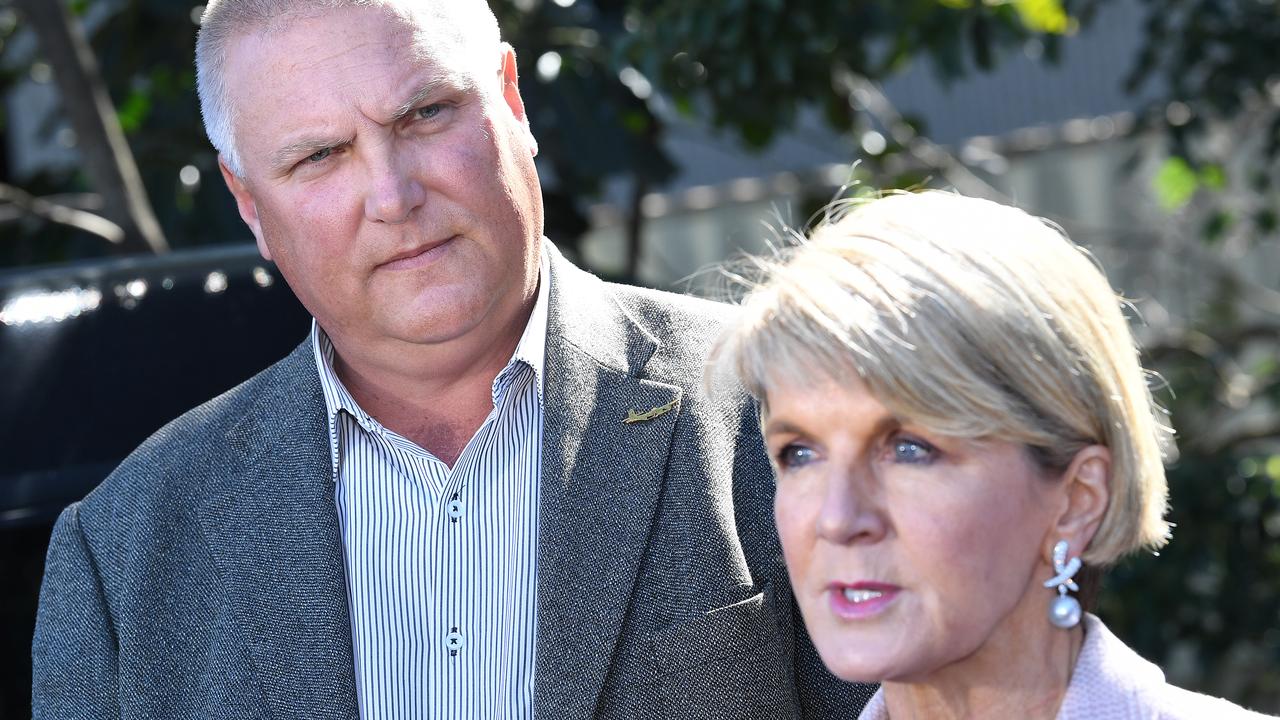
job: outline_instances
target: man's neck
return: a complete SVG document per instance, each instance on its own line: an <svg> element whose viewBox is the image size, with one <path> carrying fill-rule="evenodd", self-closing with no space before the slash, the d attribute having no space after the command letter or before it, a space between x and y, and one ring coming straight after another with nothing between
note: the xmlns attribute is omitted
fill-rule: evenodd
<svg viewBox="0 0 1280 720"><path fill-rule="evenodd" d="M492 409L492 386L496 377L508 363L515 352L532 310L534 299L530 298L523 308L503 326L490 332L475 331L447 343L416 345L410 343L386 342L379 347L363 342L329 336L334 346L334 371L358 405L382 425L412 441L452 467Z"/></svg>

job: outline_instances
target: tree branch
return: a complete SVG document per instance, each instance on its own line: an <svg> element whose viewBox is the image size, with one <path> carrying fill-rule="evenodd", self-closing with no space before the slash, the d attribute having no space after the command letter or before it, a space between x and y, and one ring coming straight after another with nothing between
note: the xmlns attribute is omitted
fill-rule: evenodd
<svg viewBox="0 0 1280 720"><path fill-rule="evenodd" d="M103 215L123 232L123 239L116 245L124 251L165 252L168 246L148 199L137 167L98 69L96 60L88 43L63 6L62 0L14 0L38 37L42 53L52 66L62 96L64 108L78 137L86 174L104 199Z"/></svg>
<svg viewBox="0 0 1280 720"><path fill-rule="evenodd" d="M12 208L51 222L72 227L100 237L117 246L125 241L125 232L119 225L96 214L55 202L45 198L35 197L16 187L0 182L0 202L7 202L8 206L0 205L0 222L11 219L4 217L4 210Z"/></svg>
<svg viewBox="0 0 1280 720"><path fill-rule="evenodd" d="M867 78L844 67L837 67L833 74L833 83L855 109L862 109L878 121L889 133L892 138L925 167L938 171L955 189L966 195L986 198L1008 204L1015 204L1006 195L974 173L944 147L921 135L910 125L876 83Z"/></svg>

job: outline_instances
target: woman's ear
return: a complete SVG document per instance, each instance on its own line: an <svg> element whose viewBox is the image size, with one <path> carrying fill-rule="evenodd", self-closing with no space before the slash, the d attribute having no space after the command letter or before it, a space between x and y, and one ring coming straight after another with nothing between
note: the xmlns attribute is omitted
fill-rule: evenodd
<svg viewBox="0 0 1280 720"><path fill-rule="evenodd" d="M1066 540L1070 545L1069 556L1083 555L1101 523L1109 503L1112 460L1110 450L1104 446L1095 444L1085 447L1078 452L1060 479L1063 491L1061 509L1044 542L1042 552L1047 564L1051 564L1052 549L1059 540Z"/></svg>

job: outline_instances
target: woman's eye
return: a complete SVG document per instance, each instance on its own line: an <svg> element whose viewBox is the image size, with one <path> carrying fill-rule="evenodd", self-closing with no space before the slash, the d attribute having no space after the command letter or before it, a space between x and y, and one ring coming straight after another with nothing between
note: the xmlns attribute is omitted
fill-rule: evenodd
<svg viewBox="0 0 1280 720"><path fill-rule="evenodd" d="M317 163L324 160L332 154L332 148L324 148L308 156L306 160L310 163Z"/></svg>
<svg viewBox="0 0 1280 720"><path fill-rule="evenodd" d="M788 469L805 465L813 461L816 455L813 449L805 446L794 444L790 444L783 447L777 454L777 460L779 467Z"/></svg>
<svg viewBox="0 0 1280 720"><path fill-rule="evenodd" d="M925 464L931 462L935 459L936 451L933 447L922 441L909 438L898 438L893 440L892 445L893 459L897 462L912 464Z"/></svg>

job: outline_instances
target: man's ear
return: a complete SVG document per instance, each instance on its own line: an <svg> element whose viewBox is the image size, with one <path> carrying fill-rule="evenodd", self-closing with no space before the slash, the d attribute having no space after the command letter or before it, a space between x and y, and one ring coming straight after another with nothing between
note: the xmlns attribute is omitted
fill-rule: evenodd
<svg viewBox="0 0 1280 720"><path fill-rule="evenodd" d="M517 64L514 50L509 44L504 42L499 49L502 54L501 69L500 69L503 99L517 121L522 124L524 133L533 156L537 156L538 146L530 128L524 105L519 89Z"/></svg>
<svg viewBox="0 0 1280 720"><path fill-rule="evenodd" d="M1082 555L1099 528L1109 503L1112 459L1109 449L1101 445L1090 445L1079 451L1059 480L1063 483L1060 512L1043 543L1042 554L1047 564L1051 564L1053 547L1060 539L1069 542L1071 556Z"/></svg>
<svg viewBox="0 0 1280 720"><path fill-rule="evenodd" d="M220 154L218 158L219 169L226 184L235 199L240 215L253 234L262 257L268 261L272 260L271 253L265 242L255 202L249 189L244 180L231 171L224 157Z"/></svg>

